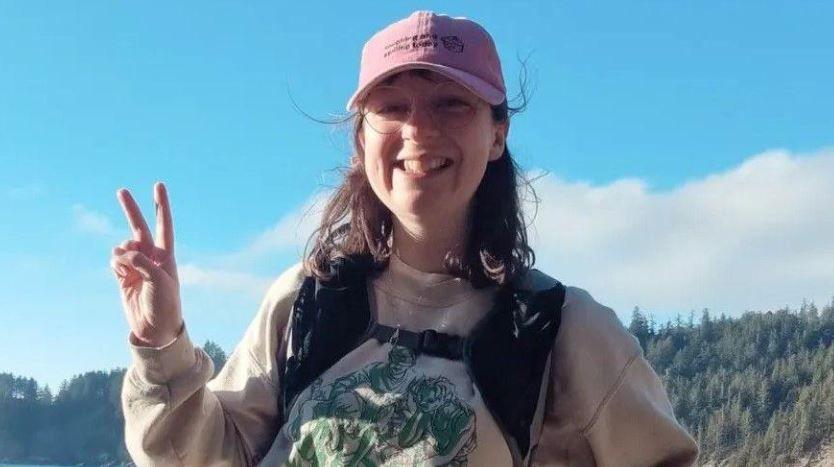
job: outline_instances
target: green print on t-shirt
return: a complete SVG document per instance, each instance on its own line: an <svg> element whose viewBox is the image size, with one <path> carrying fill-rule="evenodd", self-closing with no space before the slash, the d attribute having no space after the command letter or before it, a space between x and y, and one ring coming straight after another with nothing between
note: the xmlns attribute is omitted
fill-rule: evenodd
<svg viewBox="0 0 834 467"><path fill-rule="evenodd" d="M476 448L475 417L474 410L459 399L450 380L445 377L428 377L415 371L416 354L408 348L394 345L388 354L388 361L374 363L323 386L321 377L314 381L292 412L286 431L294 444L286 465L293 466L323 465L327 466L346 465L374 466L383 464L396 465L441 465L462 466L467 464L467 456Z"/></svg>

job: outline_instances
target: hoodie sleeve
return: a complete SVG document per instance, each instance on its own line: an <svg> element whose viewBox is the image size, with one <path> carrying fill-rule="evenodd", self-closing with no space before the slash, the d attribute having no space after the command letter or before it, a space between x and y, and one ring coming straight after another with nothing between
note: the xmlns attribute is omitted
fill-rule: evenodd
<svg viewBox="0 0 834 467"><path fill-rule="evenodd" d="M280 426L278 401L281 369L284 352L282 338L295 297L303 279L302 265L298 264L282 274L270 287L246 333L216 377L209 381L214 371L212 361L202 349L193 345L185 328L173 342L161 348L143 347L131 335L129 339L133 359L124 379L122 391L122 404L125 420L125 437L127 449L137 465L205 466L212 465L254 465L270 446Z"/></svg>
<svg viewBox="0 0 834 467"><path fill-rule="evenodd" d="M554 347L551 371L551 383L538 455L543 465L652 466L689 466L695 464L698 454L698 444L677 421L663 384L645 358L638 342L620 322L613 310L598 303L585 290L568 286L562 313L562 321Z"/></svg>
<svg viewBox="0 0 834 467"><path fill-rule="evenodd" d="M614 385L598 407L585 432L598 466L692 466L698 457L697 443L677 421L663 385L639 349L628 361Z"/></svg>

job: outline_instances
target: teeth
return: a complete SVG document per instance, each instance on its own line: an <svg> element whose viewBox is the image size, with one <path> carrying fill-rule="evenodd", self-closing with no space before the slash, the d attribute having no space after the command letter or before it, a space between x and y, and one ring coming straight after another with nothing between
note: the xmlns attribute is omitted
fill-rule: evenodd
<svg viewBox="0 0 834 467"><path fill-rule="evenodd" d="M427 161L417 160L404 160L402 161L405 171L415 173L424 173L441 167L447 164L447 160L443 158L435 158Z"/></svg>

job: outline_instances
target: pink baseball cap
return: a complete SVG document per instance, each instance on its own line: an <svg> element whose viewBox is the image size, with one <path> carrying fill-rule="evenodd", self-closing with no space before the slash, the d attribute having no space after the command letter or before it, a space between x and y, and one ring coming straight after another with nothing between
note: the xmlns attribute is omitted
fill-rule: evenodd
<svg viewBox="0 0 834 467"><path fill-rule="evenodd" d="M351 112L370 88L392 75L408 69L428 69L439 73L459 83L492 105L498 105L506 99L506 91L499 58L494 42L488 32L477 23L466 18L435 14L430 11L416 11L409 16L386 27L372 36L365 44L362 51L358 87L347 103L346 109Z"/></svg>

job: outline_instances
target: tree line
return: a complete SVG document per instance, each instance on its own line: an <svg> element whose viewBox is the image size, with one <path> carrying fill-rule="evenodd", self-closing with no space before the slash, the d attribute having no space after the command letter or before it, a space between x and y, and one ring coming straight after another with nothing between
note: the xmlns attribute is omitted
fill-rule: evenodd
<svg viewBox="0 0 834 467"><path fill-rule="evenodd" d="M730 465L787 465L815 455L821 448L834 440L834 300L820 311L814 304L803 303L799 310L780 309L774 312L748 312L732 320L722 314L717 320L705 309L698 324L694 324L694 312L685 323L681 318L659 327L635 307L629 328L643 348L646 356L664 383L678 419L700 443L702 464L708 461Z"/></svg>
<svg viewBox="0 0 834 467"><path fill-rule="evenodd" d="M714 317L705 309L696 324L694 314L660 325L635 306L628 329L641 344L648 359L664 383L678 419L698 441L701 451L700 462L727 465L786 465L814 455L823 446L834 441L834 306L833 300L820 311L815 305L805 303L797 310L783 309L765 312L748 312L737 318ZM0 462L105 465L131 464L124 445L124 426L120 397L124 368L107 371L96 371L78 375L62 383L56 394L47 386L42 387L33 379L0 372ZM210 340L203 347L215 363L215 373L227 360L224 351Z"/></svg>
<svg viewBox="0 0 834 467"><path fill-rule="evenodd" d="M17 376L7 373L0 373L0 463L60 464L65 465L133 465L124 443L124 420L121 408L120 396L125 369L116 369L108 372L94 371L78 375L62 383L56 395L48 385L41 387L34 379ZM203 347L215 364L215 375L226 361L226 355L220 347L208 340Z"/></svg>

